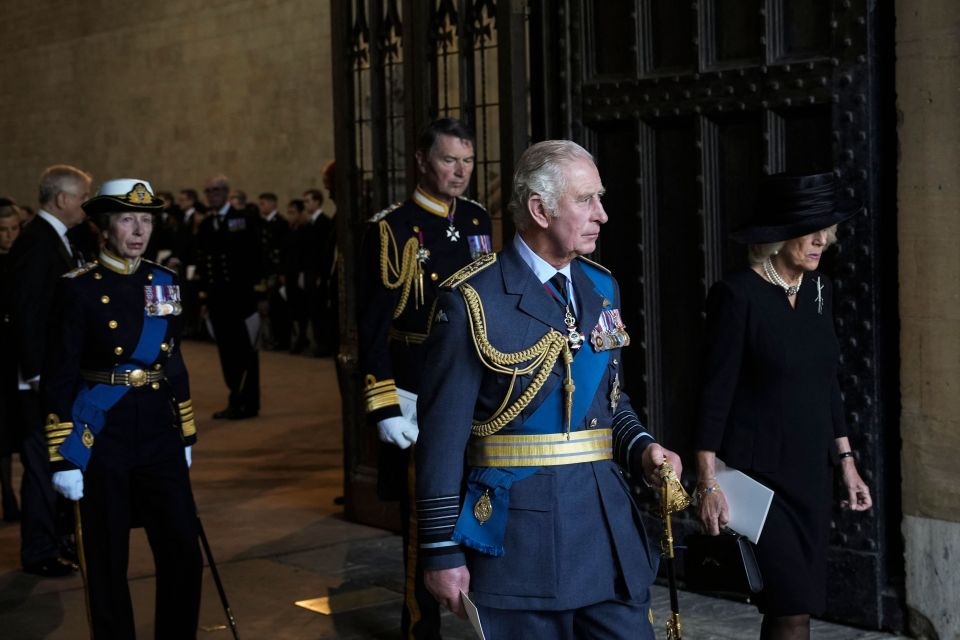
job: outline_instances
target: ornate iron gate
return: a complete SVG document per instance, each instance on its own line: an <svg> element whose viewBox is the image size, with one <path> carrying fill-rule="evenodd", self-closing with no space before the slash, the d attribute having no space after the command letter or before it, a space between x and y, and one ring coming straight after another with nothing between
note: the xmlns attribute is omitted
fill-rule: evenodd
<svg viewBox="0 0 960 640"><path fill-rule="evenodd" d="M353 361L355 354L353 260L362 219L413 188L413 133L426 119L450 113L477 125L479 161L474 190L498 216L514 160L531 139L572 138L595 153L608 193L604 203L611 215L596 256L618 275L634 345L626 362L628 390L651 428L691 464L689 444L697 404L699 347L705 291L724 272L743 264L742 250L726 240L728 231L749 217L753 192L761 174L780 171L835 170L845 186L867 206L866 214L840 228L840 250L830 254L824 267L835 279L838 298L837 326L844 358L842 382L854 448L860 453L860 468L876 495L876 507L869 515L834 514L828 616L871 627L901 627L903 566L900 542L896 267L895 152L892 76L892 8L872 0L459 0L357 0L333 3L337 136L339 210L344 260L344 394L346 487L349 516L372 523L389 523L369 491L374 450L360 418Z"/></svg>

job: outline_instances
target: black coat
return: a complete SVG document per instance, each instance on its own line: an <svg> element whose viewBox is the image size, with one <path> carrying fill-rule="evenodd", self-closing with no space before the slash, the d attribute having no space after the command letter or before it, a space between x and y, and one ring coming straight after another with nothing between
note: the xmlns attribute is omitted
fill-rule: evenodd
<svg viewBox="0 0 960 640"><path fill-rule="evenodd" d="M10 273L12 280L9 289L11 293L11 336L16 349L16 361L24 379L28 380L40 374L42 367L49 320L52 316L55 285L59 277L77 266L78 258L71 257L56 230L45 220L39 216L25 227L12 248L11 255L12 266Z"/></svg>

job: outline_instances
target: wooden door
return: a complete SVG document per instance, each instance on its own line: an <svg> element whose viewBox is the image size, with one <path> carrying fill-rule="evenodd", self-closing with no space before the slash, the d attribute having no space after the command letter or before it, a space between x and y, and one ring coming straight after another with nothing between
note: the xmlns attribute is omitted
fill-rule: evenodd
<svg viewBox="0 0 960 640"><path fill-rule="evenodd" d="M744 250L727 239L728 232L748 219L760 176L781 171L836 172L845 189L865 202L867 213L840 227L840 249L832 251L824 266L836 283L838 306L837 328L843 351L842 384L853 446L859 453L861 470L878 500L869 515L834 514L830 559L829 616L867 626L899 626L902 603L898 440L895 222L892 66L885 58L892 44L892 15L868 0L624 0L571 0L559 3L544 0L531 2L532 119L535 138L570 137L594 152L607 190L604 204L611 217L601 236L597 257L618 276L633 344L624 361L627 387L644 420L664 443L684 453L691 474L690 442L697 409L702 322L706 290L725 272L746 265ZM680 524L681 533L696 528L689 518Z"/></svg>

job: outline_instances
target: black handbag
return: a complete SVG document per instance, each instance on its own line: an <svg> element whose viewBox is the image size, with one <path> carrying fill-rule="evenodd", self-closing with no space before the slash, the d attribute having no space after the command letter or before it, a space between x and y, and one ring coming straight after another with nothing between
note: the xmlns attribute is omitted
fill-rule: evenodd
<svg viewBox="0 0 960 640"><path fill-rule="evenodd" d="M685 537L684 568L687 588L691 590L744 595L749 596L763 590L763 581L752 543L743 535L722 533L720 535L692 534Z"/></svg>

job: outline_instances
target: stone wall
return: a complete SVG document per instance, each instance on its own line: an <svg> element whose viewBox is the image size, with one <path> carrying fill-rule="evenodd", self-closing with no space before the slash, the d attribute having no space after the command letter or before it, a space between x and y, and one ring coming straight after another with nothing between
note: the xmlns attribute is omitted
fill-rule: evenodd
<svg viewBox="0 0 960 640"><path fill-rule="evenodd" d="M960 190L960 18L954 0L897 0L897 84L899 124L898 206L901 338L901 357L903 501L907 599L912 629L919 638L960 638L960 570L960 428Z"/></svg>
<svg viewBox="0 0 960 640"><path fill-rule="evenodd" d="M320 184L319 167L334 156L329 3L310 0L86 0L77 3L54 0L4 0L0 26L0 141L0 192L26 204L35 204L37 179L44 166L66 161L92 172L96 181L112 177L141 177L160 189L201 187L207 176L221 171L252 198L262 191L275 191L284 201Z"/></svg>

